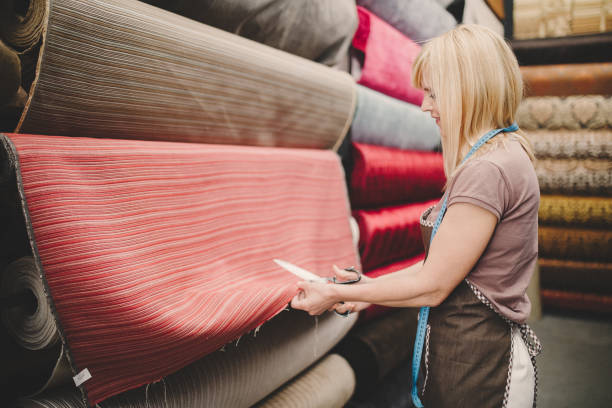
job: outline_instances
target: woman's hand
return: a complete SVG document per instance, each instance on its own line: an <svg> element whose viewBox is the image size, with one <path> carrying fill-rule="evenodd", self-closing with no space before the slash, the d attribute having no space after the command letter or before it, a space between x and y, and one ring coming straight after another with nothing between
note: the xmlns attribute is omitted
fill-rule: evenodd
<svg viewBox="0 0 612 408"><path fill-rule="evenodd" d="M338 301L333 296L331 288L333 284L303 281L297 284L299 291L292 300L290 304L292 308L306 311L311 315L319 315L332 308Z"/></svg>
<svg viewBox="0 0 612 408"><path fill-rule="evenodd" d="M358 312L367 308L371 305L371 303L365 302L344 302L340 303L336 303L330 310L330 311L334 310L341 314L356 312ZM356 277L355 272L346 271L346 270L338 268L336 265L333 265L333 270L335 278L337 282L342 282L354 280ZM361 280L357 284L365 283L373 279L361 274Z"/></svg>

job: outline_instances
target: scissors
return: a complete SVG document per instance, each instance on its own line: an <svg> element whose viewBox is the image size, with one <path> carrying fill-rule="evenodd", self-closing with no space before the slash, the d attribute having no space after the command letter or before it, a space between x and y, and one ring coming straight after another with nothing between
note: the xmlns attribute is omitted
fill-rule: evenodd
<svg viewBox="0 0 612 408"><path fill-rule="evenodd" d="M289 262L277 259L273 259L274 262L289 272L304 280L308 281L324 283L330 282L336 284L352 284L360 282L362 276L360 272L352 266L344 269L345 271L356 273L356 278L348 281L339 281L334 277L321 277L309 271L295 265ZM348 310L343 313L333 310L337 314L346 317L351 313ZM345 302L339 302L343 304Z"/></svg>

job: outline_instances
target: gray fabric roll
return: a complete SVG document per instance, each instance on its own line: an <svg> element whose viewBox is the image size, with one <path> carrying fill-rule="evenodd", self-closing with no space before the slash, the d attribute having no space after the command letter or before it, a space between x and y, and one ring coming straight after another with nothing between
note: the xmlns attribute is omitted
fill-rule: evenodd
<svg viewBox="0 0 612 408"><path fill-rule="evenodd" d="M409 103L403 102L357 84L357 106L351 129L351 136L353 141L357 142L411 150L423 150L430 151L435 149L440 144L440 136L439 129L434 120L428 113L422 112L420 108Z"/></svg>
<svg viewBox="0 0 612 408"><path fill-rule="evenodd" d="M357 4L366 8L387 22L415 42L423 42L446 32L453 28L457 23L454 17L439 4L433 1L411 0L357 0Z"/></svg>

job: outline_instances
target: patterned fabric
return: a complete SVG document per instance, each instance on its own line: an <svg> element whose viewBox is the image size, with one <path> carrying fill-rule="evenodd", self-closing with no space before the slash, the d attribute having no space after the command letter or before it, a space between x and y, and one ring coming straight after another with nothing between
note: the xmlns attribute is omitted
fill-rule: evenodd
<svg viewBox="0 0 612 408"><path fill-rule="evenodd" d="M560 309L594 313L601 314L612 315L612 295L606 295L583 293L579 293L571 291L567 291L547 289L542 289L541 294L542 302L545 307Z"/></svg>
<svg viewBox="0 0 612 408"><path fill-rule="evenodd" d="M554 65L522 66L521 71L524 82L526 94L529 96L559 96L582 95L612 95L612 63L607 63L566 64Z"/></svg>
<svg viewBox="0 0 612 408"><path fill-rule="evenodd" d="M587 159L583 160L573 159L540 159L536 161L536 171L542 193L547 194L582 194L608 196L612 195L612 162L609 160L599 160Z"/></svg>
<svg viewBox="0 0 612 408"><path fill-rule="evenodd" d="M612 130L607 129L603 130L537 130L529 131L528 134L533 145L535 155L539 158L601 159L612 159Z"/></svg>
<svg viewBox="0 0 612 408"><path fill-rule="evenodd" d="M546 129L602 129L612 127L612 97L600 95L590 95L586 96L571 96L564 98L552 96L548 97L532 97L524 99L517 112L517 121L520 127L525 130Z"/></svg>
<svg viewBox="0 0 612 408"><path fill-rule="evenodd" d="M360 266L352 240L344 175L337 155L330 151L246 147L21 135L2 137L10 162L18 165L19 187L34 258L47 286L75 374L87 368L93 376L81 387L91 405L131 388L156 381L262 324L282 310L293 296L298 278L275 266L271 259L277 256L316 271L328 271L330 264Z"/></svg>
<svg viewBox="0 0 612 408"><path fill-rule="evenodd" d="M541 195L540 199L539 216L540 225L584 226L582 227L604 228L608 228L612 227L612 198L606 197L592 197L570 196L548 195Z"/></svg>
<svg viewBox="0 0 612 408"><path fill-rule="evenodd" d="M579 228L572 228L545 226L540 226L539 231L539 255L544 258L550 258L568 260L612 262L612 230L599 230Z"/></svg>
<svg viewBox="0 0 612 408"><path fill-rule="evenodd" d="M612 262L575 261L571 260L540 258L538 262L540 266L540 287L548 289L578 291L586 293L612 294Z"/></svg>

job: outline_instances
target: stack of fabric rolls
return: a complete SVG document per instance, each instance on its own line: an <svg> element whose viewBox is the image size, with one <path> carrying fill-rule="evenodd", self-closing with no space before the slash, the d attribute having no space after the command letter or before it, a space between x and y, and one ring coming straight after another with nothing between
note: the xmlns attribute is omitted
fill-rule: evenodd
<svg viewBox="0 0 612 408"><path fill-rule="evenodd" d="M534 146L537 159L536 168L541 189L539 247L542 303L546 307L611 314L612 310L612 231L612 161L612 63L587 63L579 64L528 66L521 67L528 95L519 109L518 119L522 128L528 131Z"/></svg>

